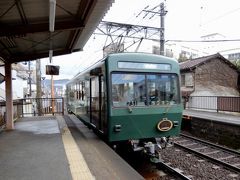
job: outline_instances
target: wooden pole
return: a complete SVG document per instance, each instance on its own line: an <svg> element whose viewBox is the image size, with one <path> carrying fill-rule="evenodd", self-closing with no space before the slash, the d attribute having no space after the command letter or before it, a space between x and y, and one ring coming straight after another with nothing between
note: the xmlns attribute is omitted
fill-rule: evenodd
<svg viewBox="0 0 240 180"><path fill-rule="evenodd" d="M52 112L54 116L54 103L55 105L54 100L54 84L53 75L51 75L51 91L52 105Z"/></svg>

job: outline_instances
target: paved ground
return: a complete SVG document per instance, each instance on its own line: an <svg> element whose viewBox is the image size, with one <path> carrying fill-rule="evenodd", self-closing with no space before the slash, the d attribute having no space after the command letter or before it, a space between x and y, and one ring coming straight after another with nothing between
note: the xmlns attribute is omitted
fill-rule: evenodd
<svg viewBox="0 0 240 180"><path fill-rule="evenodd" d="M71 180L71 174L69 168L68 162L66 157L62 140L61 134L59 133L57 120L54 118L45 118L40 121L36 119L30 119L26 121L23 120L15 123L15 130L11 131L4 131L0 133L0 179L11 180Z"/></svg>
<svg viewBox="0 0 240 180"><path fill-rule="evenodd" d="M114 151L95 135L92 130L87 127L78 119L74 116L66 116L64 117L74 138L84 157L84 158L87 163L90 170L97 180L143 180L144 178L125 161Z"/></svg>
<svg viewBox="0 0 240 180"><path fill-rule="evenodd" d="M0 132L0 180L73 180L91 180L95 179L102 180L115 179L113 180L144 179L140 175L123 160L110 148L103 142L89 129L84 125L75 117L64 116L64 118L61 116L55 117L51 116L49 117L29 117L18 120L15 124L15 130L9 131L4 131ZM70 127L69 129L65 122L67 120Z"/></svg>
<svg viewBox="0 0 240 180"><path fill-rule="evenodd" d="M239 127L240 123L240 114L236 113L235 114L235 115L224 113L212 112L206 111L192 110L188 109L183 111L183 115L189 115L187 116L197 117L205 119L210 120L221 122L232 124L238 125Z"/></svg>

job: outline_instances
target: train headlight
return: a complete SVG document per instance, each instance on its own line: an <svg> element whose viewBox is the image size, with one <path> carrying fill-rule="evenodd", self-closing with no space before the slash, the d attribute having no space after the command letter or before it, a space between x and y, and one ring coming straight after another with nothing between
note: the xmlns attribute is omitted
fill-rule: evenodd
<svg viewBox="0 0 240 180"><path fill-rule="evenodd" d="M157 129L160 131L168 131L172 129L173 125L172 121L168 120L167 118L163 118L157 125Z"/></svg>

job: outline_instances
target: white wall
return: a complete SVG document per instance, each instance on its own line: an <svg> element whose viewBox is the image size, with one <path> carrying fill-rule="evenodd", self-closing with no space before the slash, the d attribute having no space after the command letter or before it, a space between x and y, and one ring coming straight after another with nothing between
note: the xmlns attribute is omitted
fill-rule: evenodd
<svg viewBox="0 0 240 180"><path fill-rule="evenodd" d="M13 78L12 83L13 95L13 99L19 99L24 98L24 94L23 90L26 86L27 88L27 80L23 80L22 78L18 77L16 71L14 70L12 70L12 76Z"/></svg>
<svg viewBox="0 0 240 180"><path fill-rule="evenodd" d="M24 87L27 87L27 80L23 80L23 79L17 76L17 74L16 70L12 70L12 91L13 99L18 99L23 98L23 93L24 95L23 91ZM3 99L5 100L6 99L5 94L5 80L4 82L0 84L0 100ZM4 67L0 67L0 74L1 72L4 76L5 74L5 72Z"/></svg>
<svg viewBox="0 0 240 180"><path fill-rule="evenodd" d="M5 100L5 82L4 82L0 84L0 100ZM3 66L1 67L0 68L0 73L4 75L5 75L5 71Z"/></svg>

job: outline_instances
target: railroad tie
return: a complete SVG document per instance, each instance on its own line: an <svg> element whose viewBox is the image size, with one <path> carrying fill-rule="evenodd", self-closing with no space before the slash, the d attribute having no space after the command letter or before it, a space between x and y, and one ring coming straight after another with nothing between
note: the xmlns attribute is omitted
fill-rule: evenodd
<svg viewBox="0 0 240 180"><path fill-rule="evenodd" d="M230 155L229 156L218 158L218 160L224 160L229 159L234 157L236 156Z"/></svg>
<svg viewBox="0 0 240 180"><path fill-rule="evenodd" d="M218 150L214 151L205 153L202 154L207 155L215 154L221 152Z"/></svg>
<svg viewBox="0 0 240 180"><path fill-rule="evenodd" d="M188 141L190 140L179 140L181 141L177 141L177 143L183 143Z"/></svg>
<svg viewBox="0 0 240 180"><path fill-rule="evenodd" d="M202 150L208 148L207 146L202 146L204 147L193 148L193 150Z"/></svg>
<svg viewBox="0 0 240 180"><path fill-rule="evenodd" d="M232 165L237 167L240 166L240 163L235 163L237 164L234 164Z"/></svg>
<svg viewBox="0 0 240 180"><path fill-rule="evenodd" d="M199 143L192 143L188 144L183 145L186 147L198 144Z"/></svg>

